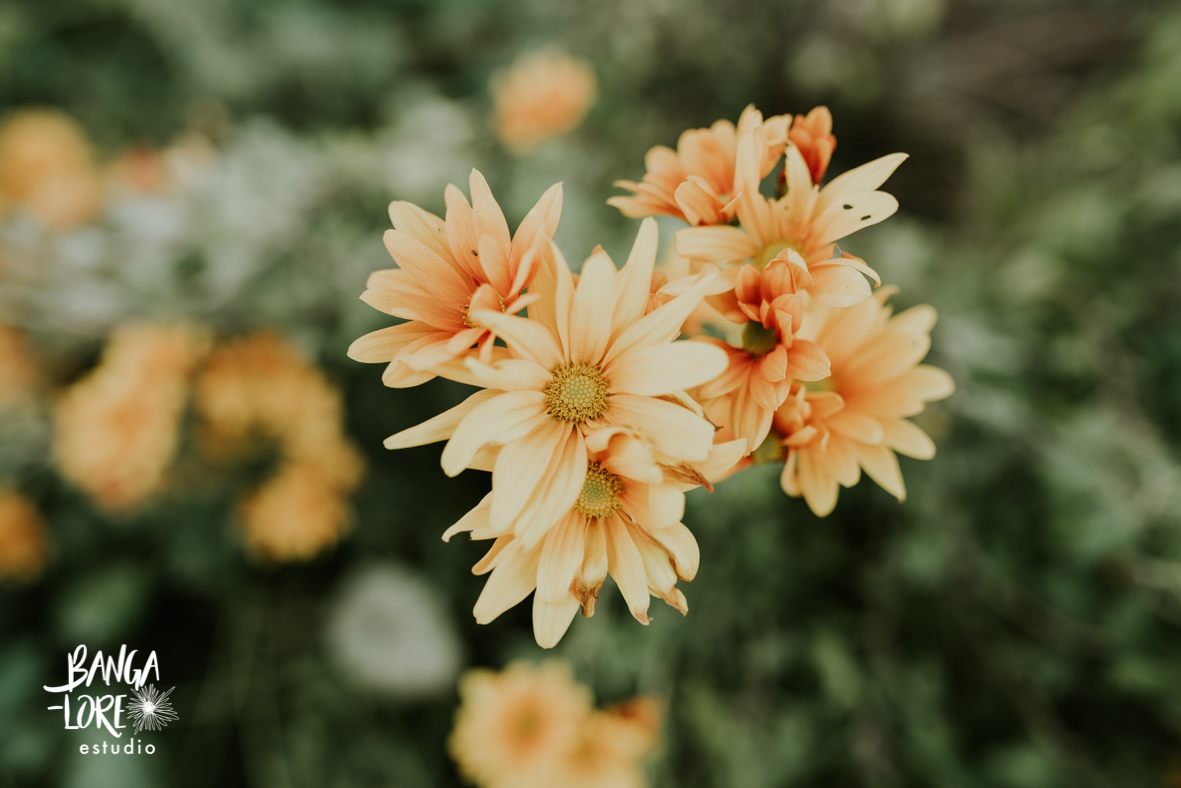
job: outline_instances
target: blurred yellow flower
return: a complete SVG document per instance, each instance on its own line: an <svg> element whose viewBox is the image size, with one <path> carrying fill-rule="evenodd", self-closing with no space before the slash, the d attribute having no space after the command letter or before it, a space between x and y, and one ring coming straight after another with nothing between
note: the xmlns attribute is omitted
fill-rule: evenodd
<svg viewBox="0 0 1181 788"><path fill-rule="evenodd" d="M84 133L75 121L57 110L25 110L12 115L0 129L0 209L6 210L13 206L22 206L49 227L67 229L94 219L102 208L102 181L93 159L93 153Z"/></svg>
<svg viewBox="0 0 1181 788"><path fill-rule="evenodd" d="M62 394L55 410L56 437L53 451L62 475L89 495L103 509L113 514L132 510L160 490L179 442L178 429L186 401L190 373L206 349L206 337L189 327L135 324L118 328L108 342L98 367Z"/></svg>
<svg viewBox="0 0 1181 788"><path fill-rule="evenodd" d="M245 543L254 557L272 561L306 561L338 541L349 527L350 509L346 495L325 474L322 465L297 462L283 463L277 474L265 482L243 502L241 511Z"/></svg>
<svg viewBox="0 0 1181 788"><path fill-rule="evenodd" d="M306 560L337 541L347 529L349 517L348 495L360 481L365 463L343 433L343 409L340 394L319 369L304 359L295 347L273 333L266 332L226 342L212 353L195 383L196 408L207 428L206 443L214 455L231 456L245 448L253 437L275 442L280 453L280 470L242 504L242 516L246 545L258 557L273 561Z"/></svg>
<svg viewBox="0 0 1181 788"><path fill-rule="evenodd" d="M462 775L480 788L643 788L646 784L641 761L651 753L658 741L663 711L658 701L640 697L606 710L594 711L589 689L575 681L570 664L552 659L539 665L517 661L498 674L484 669L471 670L460 680L460 705L448 747Z"/></svg>
<svg viewBox="0 0 1181 788"><path fill-rule="evenodd" d="M12 579L20 581L32 580L41 573L48 558L48 547L46 529L39 513L35 506L23 496L14 491L0 489L0 579Z"/></svg>
<svg viewBox="0 0 1181 788"><path fill-rule="evenodd" d="M513 152L526 152L544 140L570 132L580 124L598 96L598 84L592 65L584 59L573 57L555 48L551 47L518 55L512 64L495 71L489 83L494 104L494 127L502 143Z"/></svg>
<svg viewBox="0 0 1181 788"><path fill-rule="evenodd" d="M954 382L944 370L919 363L928 352L936 311L930 306L917 306L893 316L885 301L896 289L888 286L866 301L845 310L814 304L804 329L829 355L832 377L796 391L775 414L773 440L780 442L787 457L781 480L784 491L793 496L803 495L812 511L823 517L835 508L840 485L851 487L859 481L861 469L899 500L905 499L905 488L895 452L920 459L931 459L936 447L928 435L906 418L922 412L926 402L942 399L954 392Z"/></svg>

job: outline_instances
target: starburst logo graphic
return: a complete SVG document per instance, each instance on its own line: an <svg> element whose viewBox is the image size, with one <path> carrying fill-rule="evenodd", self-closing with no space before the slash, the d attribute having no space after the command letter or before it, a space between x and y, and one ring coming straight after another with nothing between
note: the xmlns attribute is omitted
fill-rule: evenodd
<svg viewBox="0 0 1181 788"><path fill-rule="evenodd" d="M134 726L134 733L138 735L144 729L152 731L161 729L171 722L179 719L168 698L175 687L161 693L152 684L137 690L134 694L134 698L128 706L129 716Z"/></svg>

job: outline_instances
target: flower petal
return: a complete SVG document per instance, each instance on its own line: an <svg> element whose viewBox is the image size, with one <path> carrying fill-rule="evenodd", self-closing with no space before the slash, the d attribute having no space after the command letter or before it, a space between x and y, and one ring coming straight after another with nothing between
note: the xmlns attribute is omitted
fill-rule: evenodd
<svg viewBox="0 0 1181 788"><path fill-rule="evenodd" d="M507 315L490 310L480 310L470 314L473 320L490 329L508 345L516 354L532 361L547 370L551 370L563 363L563 357L555 337L539 322L512 315Z"/></svg>
<svg viewBox="0 0 1181 788"><path fill-rule="evenodd" d="M569 360L575 363L598 364L606 349L611 333L611 322L608 318L614 306L616 269L610 258L599 248L584 263L575 293L570 317Z"/></svg>
<svg viewBox="0 0 1181 788"><path fill-rule="evenodd" d="M533 610L533 625L536 642L542 648L551 648L559 642L569 627L580 605L579 600L569 591L565 600L559 604L543 604L535 596Z"/></svg>
<svg viewBox="0 0 1181 788"><path fill-rule="evenodd" d="M568 599L575 576L583 562L587 519L577 512L571 511L557 525L550 529L543 542L538 574L536 600L548 605L560 605Z"/></svg>
<svg viewBox="0 0 1181 788"><path fill-rule="evenodd" d="M479 450L486 444L503 444L519 439L543 423L543 419L551 422L544 413L544 393L533 391L502 392L497 391L494 396L479 404L468 413L456 427L442 454L442 467L447 476L455 476L464 470Z"/></svg>
<svg viewBox="0 0 1181 788"><path fill-rule="evenodd" d="M537 571L541 551L539 546L533 549L525 549L518 540L514 540L505 550L504 556L491 574L473 609L477 623L486 624L497 618L500 614L524 600L536 586Z"/></svg>
<svg viewBox="0 0 1181 788"><path fill-rule="evenodd" d="M648 438L657 451L672 458L692 461L706 459L711 448L714 429L710 423L683 407L660 399L623 394L609 396L608 409L602 420L609 424L630 427Z"/></svg>
<svg viewBox="0 0 1181 788"><path fill-rule="evenodd" d="M630 351L617 356L604 370L609 386L609 393L625 393L643 396L658 396L695 387L713 379L725 371L729 361L727 353L714 345L701 342L674 342L670 344L653 346Z"/></svg>
<svg viewBox="0 0 1181 788"><path fill-rule="evenodd" d="M650 597L648 589L648 583L643 560L624 522L615 514L604 521L609 573L615 580L634 617L641 623L647 625L650 620L647 614Z"/></svg>
<svg viewBox="0 0 1181 788"><path fill-rule="evenodd" d="M477 391L458 405L424 422L395 434L384 441L384 446L388 449L397 449L423 445L451 438L457 427L467 415L480 405L493 399L503 392L489 390Z"/></svg>

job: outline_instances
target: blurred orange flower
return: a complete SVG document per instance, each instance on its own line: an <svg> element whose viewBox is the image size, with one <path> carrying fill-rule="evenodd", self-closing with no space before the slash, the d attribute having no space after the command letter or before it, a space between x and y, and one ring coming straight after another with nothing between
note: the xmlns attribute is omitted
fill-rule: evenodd
<svg viewBox="0 0 1181 788"><path fill-rule="evenodd" d="M494 127L502 143L516 153L526 152L544 140L569 133L580 124L598 96L598 84L592 65L584 59L573 57L556 48L551 47L518 55L511 65L497 70L491 78L490 89L494 103Z"/></svg>
<svg viewBox="0 0 1181 788"><path fill-rule="evenodd" d="M23 496L13 490L0 490L0 579L12 579L20 581L32 580L41 573L48 559L48 546L46 529L37 508Z"/></svg>
<svg viewBox="0 0 1181 788"><path fill-rule="evenodd" d="M282 465L277 474L265 482L243 501L241 512L246 546L255 557L272 561L306 561L338 541L349 527L350 510L347 498L317 464L289 462Z"/></svg>
<svg viewBox="0 0 1181 788"><path fill-rule="evenodd" d="M102 181L93 159L93 153L84 133L74 120L55 110L25 110L12 115L0 129L0 208L7 210L11 206L22 206L49 227L67 229L94 219L102 208Z"/></svg>
<svg viewBox="0 0 1181 788"><path fill-rule="evenodd" d="M26 402L39 379L38 369L22 333L13 327L0 324L0 410Z"/></svg>
<svg viewBox="0 0 1181 788"><path fill-rule="evenodd" d="M789 133L789 140L799 151L811 174L813 184L819 184L822 180L836 146L836 137L831 133L833 122L832 117L827 107L821 106L813 109L806 115L796 115Z"/></svg>
<svg viewBox="0 0 1181 788"><path fill-rule="evenodd" d="M98 367L63 393L55 409L56 437L53 451L62 475L89 495L103 509L114 514L132 510L159 491L179 443L179 425L187 397L189 375L207 348L205 335L189 327L135 324L118 328L108 342Z"/></svg>
<svg viewBox="0 0 1181 788"><path fill-rule="evenodd" d="M663 714L662 705L650 698L637 698L607 710L594 711L590 690L576 681L568 663L553 660L537 665L516 661L499 673L481 669L469 671L459 682L461 704L448 746L462 775L481 788L640 788L646 785L641 763L657 745Z"/></svg>
<svg viewBox="0 0 1181 788"><path fill-rule="evenodd" d="M920 413L928 402L945 398L955 391L953 379L941 369L919 363L928 352L936 311L930 306L917 306L892 317L885 300L896 290L889 286L862 303L844 310L815 305L805 328L830 357L832 376L808 388L800 387L775 415L774 429L787 454L781 481L784 491L793 496L803 496L816 515L825 516L834 509L840 486L851 487L859 481L861 469L899 500L905 499L905 488L895 452L920 459L931 459L936 447L928 435L906 418Z"/></svg>

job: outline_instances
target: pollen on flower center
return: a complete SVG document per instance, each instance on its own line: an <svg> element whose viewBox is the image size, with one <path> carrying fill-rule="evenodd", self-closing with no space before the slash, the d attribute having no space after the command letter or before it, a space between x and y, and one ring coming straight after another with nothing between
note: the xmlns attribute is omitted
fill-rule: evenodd
<svg viewBox="0 0 1181 788"><path fill-rule="evenodd" d="M464 325L470 328L480 328L481 326L473 321L470 316L471 305L461 307L462 318ZM505 302L503 297L498 294L497 295L500 310L504 313L506 307Z"/></svg>
<svg viewBox="0 0 1181 788"><path fill-rule="evenodd" d="M779 341L774 329L765 327L757 321L750 321L745 324L742 335L742 348L751 355L758 357L765 355L775 348Z"/></svg>
<svg viewBox="0 0 1181 788"><path fill-rule="evenodd" d="M619 477L606 471L596 462L590 462L588 466L583 488L574 506L575 510L588 517L599 518L607 516L620 507L619 493L623 490L623 482Z"/></svg>
<svg viewBox="0 0 1181 788"><path fill-rule="evenodd" d="M559 421L580 424L600 416L607 410L608 404L607 394L608 384L601 371L597 366L581 363L560 365L552 371L553 380L545 386L546 404L549 415Z"/></svg>

